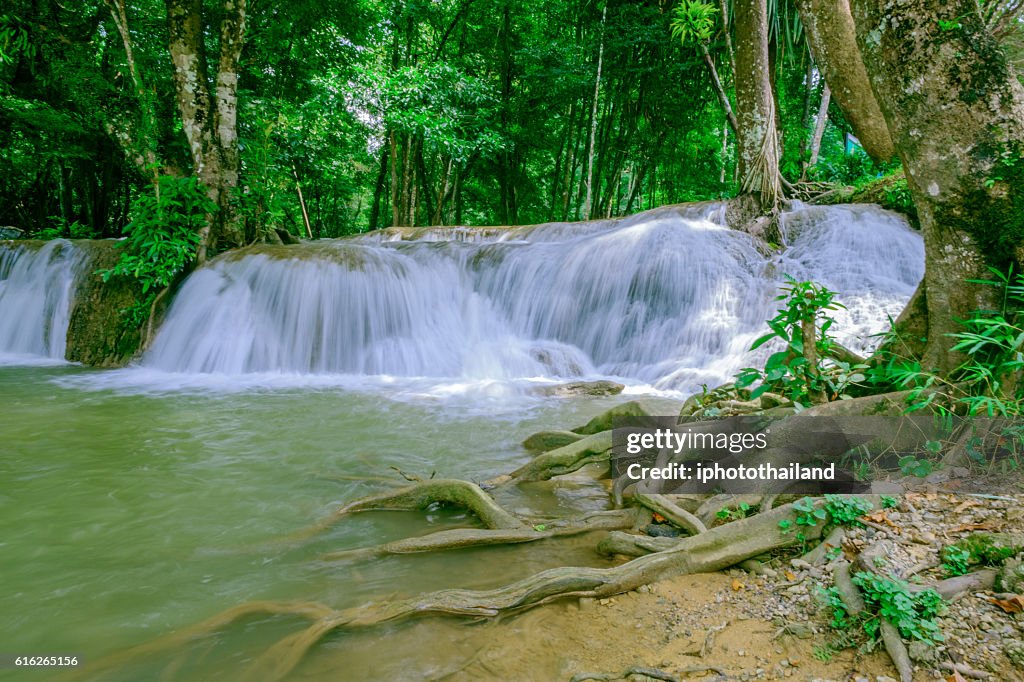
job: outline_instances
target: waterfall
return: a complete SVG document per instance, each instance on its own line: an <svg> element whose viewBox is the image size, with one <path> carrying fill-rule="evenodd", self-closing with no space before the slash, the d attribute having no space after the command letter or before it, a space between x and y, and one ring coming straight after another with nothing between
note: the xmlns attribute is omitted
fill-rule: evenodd
<svg viewBox="0 0 1024 682"><path fill-rule="evenodd" d="M38 248L34 245L13 243L0 249L0 363L38 362L42 360L63 361L65 357L66 338L77 277L84 272L88 259L82 251L66 240L54 240Z"/></svg>
<svg viewBox="0 0 1024 682"><path fill-rule="evenodd" d="M498 381L608 376L667 390L684 390L725 381L738 369L758 359L747 350L777 306L774 298L785 275L817 281L836 291L847 309L837 313L836 332L845 343L863 349L873 344L869 335L884 330L888 315L897 316L923 275L923 241L899 216L868 206L798 207L782 216L787 248L771 254L750 235L725 228L723 205L710 203L658 209L623 219L500 229L435 228L386 230L353 239L323 241L288 247L255 247L217 259L186 280L142 365L166 372L215 374L376 375Z"/></svg>

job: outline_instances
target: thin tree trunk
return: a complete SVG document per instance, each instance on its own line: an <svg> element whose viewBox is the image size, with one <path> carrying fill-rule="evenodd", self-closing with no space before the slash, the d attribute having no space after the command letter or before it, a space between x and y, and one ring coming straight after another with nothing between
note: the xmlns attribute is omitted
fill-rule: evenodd
<svg viewBox="0 0 1024 682"><path fill-rule="evenodd" d="M387 148L381 149L381 156L378 173L375 185L373 202L369 219L369 229L372 231L379 227L380 214L387 174L387 163L388 153Z"/></svg>
<svg viewBox="0 0 1024 682"><path fill-rule="evenodd" d="M811 125L811 102L814 91L814 66L813 59L808 58L806 71L804 81L804 92L801 122L801 130L803 133L801 137L800 153L801 165L801 180L805 179L807 164L807 160L810 143L810 137L806 134Z"/></svg>
<svg viewBox="0 0 1024 682"><path fill-rule="evenodd" d="M412 226L416 226L416 215L418 206L417 191L417 169L414 161L419 146L418 139L410 135L408 143L409 147L407 151L408 177L408 210L407 225Z"/></svg>
<svg viewBox="0 0 1024 682"><path fill-rule="evenodd" d="M506 1L503 6L502 13L501 43L502 97L500 122L502 130L507 133L510 126L510 110L512 98L513 76L513 64L511 46L511 35L512 27L510 3ZM504 148L499 155L498 161L499 203L499 221L507 226L515 221L513 206L513 191L512 150Z"/></svg>
<svg viewBox="0 0 1024 682"><path fill-rule="evenodd" d="M567 130L569 124L567 121L565 132L559 139L559 148L555 158L554 170L552 175L551 188L549 199L548 221L554 221L555 208L562 170L563 159L565 152L568 135Z"/></svg>
<svg viewBox="0 0 1024 682"><path fill-rule="evenodd" d="M823 84L821 101L817 115L813 136L811 141L808 159L802 174L805 179L808 169L816 165L820 151L821 144L828 119L828 112L831 96L831 91L827 82Z"/></svg>
<svg viewBox="0 0 1024 682"><path fill-rule="evenodd" d="M196 177L206 185L215 204L220 205L219 187L213 181L219 173L219 157L211 152L213 143L210 122L212 112L205 65L203 37L202 0L166 0L169 38L169 49L174 71L174 80L178 107L183 129L188 145ZM214 216L210 215L200 231L196 260L200 264L205 261L215 235L213 228Z"/></svg>
<svg viewBox="0 0 1024 682"><path fill-rule="evenodd" d="M430 189L430 180L423 152L423 144L418 143L416 153L416 158L419 180L419 190L417 196L422 197L422 201L424 205L424 216L427 225L436 224L431 222L434 215L434 208L432 203L433 195Z"/></svg>
<svg viewBox="0 0 1024 682"><path fill-rule="evenodd" d="M156 150L156 129L152 98L147 92L145 83L136 63L133 43L129 28L126 6L124 0L104 0L122 40L128 67L135 93L136 103L139 113L139 121L137 127L108 125L108 131L119 143L140 172L156 184L159 173Z"/></svg>
<svg viewBox="0 0 1024 682"><path fill-rule="evenodd" d="M724 186L726 181L728 150L728 126L722 126L722 135L720 175L719 183Z"/></svg>
<svg viewBox="0 0 1024 682"><path fill-rule="evenodd" d="M390 163L391 187L392 226L400 226L401 221L400 217L401 195L398 178L398 156L396 136L393 130L389 134Z"/></svg>
<svg viewBox="0 0 1024 682"><path fill-rule="evenodd" d="M451 157L447 161L441 177L436 206L432 223L435 225L444 225L443 214L443 206L448 188L449 179L452 173L453 161Z"/></svg>
<svg viewBox="0 0 1024 682"><path fill-rule="evenodd" d="M570 124L567 146L567 158L563 174L563 178L561 204L561 220L566 220L568 217L570 199L572 192L572 184L576 163L576 152L578 144L578 139L576 135L577 126L575 124L576 119L574 115L570 120Z"/></svg>
<svg viewBox="0 0 1024 682"><path fill-rule="evenodd" d="M721 107L727 121L734 132L740 127L736 120L736 116L732 111L732 104L729 100L729 96L722 85L722 80L718 76L718 69L715 68L715 60L711 58L711 52L709 52L706 44L700 43L700 53L708 66L708 70L711 74L711 83L716 95L718 95L718 102Z"/></svg>
<svg viewBox="0 0 1024 682"><path fill-rule="evenodd" d="M308 238L312 240L313 236L310 221L299 178L295 165L292 165L297 194L302 214L306 232Z"/></svg>
<svg viewBox="0 0 1024 682"><path fill-rule="evenodd" d="M730 67L731 71L735 79L736 68L735 53L731 37L729 5L728 0L719 0L719 9L723 24L723 35Z"/></svg>
<svg viewBox="0 0 1024 682"><path fill-rule="evenodd" d="M585 197L583 209L583 220L590 220L591 205L593 194L592 188L594 169L595 143L597 128L597 116L603 63L604 43L604 33L607 11L607 4L602 13L601 33L593 100L591 112L589 146L587 177L585 183Z"/></svg>

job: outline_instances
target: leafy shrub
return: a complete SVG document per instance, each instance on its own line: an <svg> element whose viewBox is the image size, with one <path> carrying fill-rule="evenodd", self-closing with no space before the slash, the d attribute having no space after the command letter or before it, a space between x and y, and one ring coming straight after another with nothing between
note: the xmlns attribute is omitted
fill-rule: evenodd
<svg viewBox="0 0 1024 682"><path fill-rule="evenodd" d="M745 388L757 382L761 382L751 393L751 400L770 390L782 393L800 405L807 406L820 397L830 399L844 396L849 387L865 381L866 365L827 360L836 341L828 332L834 321L825 311L844 308L834 300L835 293L820 285L787 277L788 284L777 299L786 302L776 316L766 322L771 331L756 340L751 347L751 351L775 339L785 342L785 348L773 354L767 359L764 369L746 368L737 373L736 388ZM813 325L815 338L814 363L810 362L804 346L803 329L808 324Z"/></svg>
<svg viewBox="0 0 1024 682"><path fill-rule="evenodd" d="M206 221L206 216L216 210L216 206L208 197L205 190L194 177L182 178L164 175L159 178L158 185L134 201L131 210L132 221L125 227L126 240L122 242L122 253L114 268L100 272L104 282L115 276L132 277L140 282L143 293L155 295L157 291L170 285L174 279L192 260L200 240L200 232Z"/></svg>

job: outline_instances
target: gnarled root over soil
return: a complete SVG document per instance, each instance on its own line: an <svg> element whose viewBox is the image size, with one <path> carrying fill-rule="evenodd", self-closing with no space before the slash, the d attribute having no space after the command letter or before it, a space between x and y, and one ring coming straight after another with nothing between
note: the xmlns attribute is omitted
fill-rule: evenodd
<svg viewBox="0 0 1024 682"><path fill-rule="evenodd" d="M625 592L669 576L721 570L755 556L800 543L795 534L782 532L779 521L795 522L796 512L789 504L769 512L714 528L698 535L682 539L671 549L646 555L612 568L563 567L546 570L512 584L492 590L449 589L410 598L376 603L340 610L309 603L254 602L237 607L212 617L192 627L139 646L83 668L93 680L105 672L173 650L196 639L209 635L242 618L265 614L297 616L312 621L308 627L281 640L261 655L244 677L248 679L278 680L287 675L324 636L337 629L368 627L425 615L444 615L486 617L515 612L560 599L578 597L602 598ZM822 526L804 526L804 539L820 538ZM392 503L405 503L422 497L398 496Z"/></svg>

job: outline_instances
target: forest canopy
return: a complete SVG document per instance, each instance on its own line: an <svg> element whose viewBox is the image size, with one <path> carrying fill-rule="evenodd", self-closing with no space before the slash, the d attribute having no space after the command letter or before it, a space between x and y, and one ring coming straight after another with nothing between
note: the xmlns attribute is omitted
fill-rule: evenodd
<svg viewBox="0 0 1024 682"><path fill-rule="evenodd" d="M0 222L42 236L120 236L135 202L160 175L200 174L199 167L224 176L223 203L244 242L281 229L297 236L331 237L393 225L462 224L516 224L619 216L664 204L732 196L738 189L736 137L721 103L736 101L731 3L678 2L463 0L322 3L315 0L227 2L188 0L88 0L78 3L12 0L0 20ZM790 184L803 179L848 183L869 179L894 168L871 160L858 144L840 108L828 99L795 0L772 0L766 8L771 80L777 106L781 173ZM216 126L237 115L237 140L223 140L179 108L182 91L176 81L175 53L195 52L207 93L237 87L222 115L212 106L208 121ZM1020 56L1019 21L1000 23L1004 45ZM699 33L680 31L679 18L689 12L706 17ZM204 135L220 148L193 153Z"/></svg>

